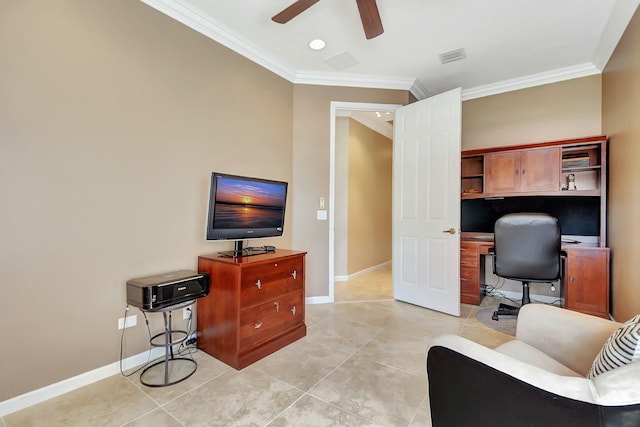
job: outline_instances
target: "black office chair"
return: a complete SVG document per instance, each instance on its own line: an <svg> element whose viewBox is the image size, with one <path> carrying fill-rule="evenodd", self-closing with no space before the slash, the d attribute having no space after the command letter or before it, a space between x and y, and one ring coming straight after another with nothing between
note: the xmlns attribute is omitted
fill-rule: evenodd
<svg viewBox="0 0 640 427"><path fill-rule="evenodd" d="M558 220L552 216L540 213L516 213L504 215L496 221L494 229L494 247L489 253L493 252L493 271L497 276L523 282L522 305L530 303L529 288L529 282L551 282L561 278L561 233ZM505 315L513 316L518 314L520 308L505 304L500 304L498 310L493 313L492 319L498 321L500 316Z"/></svg>

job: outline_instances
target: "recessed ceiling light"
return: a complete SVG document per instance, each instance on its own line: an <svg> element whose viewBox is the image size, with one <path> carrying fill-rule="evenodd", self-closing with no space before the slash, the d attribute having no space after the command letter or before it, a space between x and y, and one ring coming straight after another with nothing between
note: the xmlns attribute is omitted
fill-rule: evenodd
<svg viewBox="0 0 640 427"><path fill-rule="evenodd" d="M319 39L315 39L310 42L309 43L309 47L314 50L319 50L323 49L326 45L326 44L323 40Z"/></svg>

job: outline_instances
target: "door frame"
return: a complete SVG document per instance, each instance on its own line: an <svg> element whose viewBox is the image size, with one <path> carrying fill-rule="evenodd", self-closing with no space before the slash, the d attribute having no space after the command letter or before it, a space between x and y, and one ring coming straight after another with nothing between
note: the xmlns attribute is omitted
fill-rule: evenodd
<svg viewBox="0 0 640 427"><path fill-rule="evenodd" d="M329 252L328 256L329 278L328 290L329 288L328 302L334 302L334 285L335 263L335 210L334 206L335 200L335 184L336 179L335 175L336 151L336 119L338 111L378 111L382 113L387 112L395 112L396 109L402 106L401 104L390 104L370 103L331 101L330 104L330 171L329 194L328 208L329 232Z"/></svg>

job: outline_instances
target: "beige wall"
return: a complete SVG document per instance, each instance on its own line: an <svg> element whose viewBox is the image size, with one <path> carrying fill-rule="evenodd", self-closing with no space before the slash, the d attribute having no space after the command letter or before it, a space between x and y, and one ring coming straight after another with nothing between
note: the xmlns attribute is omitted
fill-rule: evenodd
<svg viewBox="0 0 640 427"><path fill-rule="evenodd" d="M406 104L408 100L408 91L301 85L294 85L293 142L293 210L293 249L304 250L308 252L306 265L307 269L306 297L321 297L329 295L329 271L328 267L329 249L329 222L315 220L319 197L325 197L328 202L330 169L330 101L394 104Z"/></svg>
<svg viewBox="0 0 640 427"><path fill-rule="evenodd" d="M292 166L293 85L138 1L18 1L3 4L0 16L0 223L0 284L2 288L0 374L0 401L118 361L120 336L116 323L126 307L125 282L131 278L179 269L196 269L196 256L230 248L233 244L204 242L204 224L209 175L212 169L294 182ZM138 326L125 331L125 357L147 350L148 336L139 310L129 311L138 315ZM288 212L284 236L270 242L280 247L291 247L295 206ZM159 331L162 316L151 314L152 333ZM321 126L329 127L328 108ZM306 194L304 179L296 192Z"/></svg>
<svg viewBox="0 0 640 427"><path fill-rule="evenodd" d="M523 144L575 138L601 134L601 75L586 77L465 101L462 107L462 150Z"/></svg>
<svg viewBox="0 0 640 427"><path fill-rule="evenodd" d="M393 141L354 120L350 120L349 146L348 215L348 275L391 261L392 239L392 163Z"/></svg>
<svg viewBox="0 0 640 427"><path fill-rule="evenodd" d="M640 168L637 161L640 156L640 54L640 12L636 11L634 16L605 69L603 75L603 111L602 116L603 130L609 137L609 196L608 227L609 245L612 249L612 313L617 320L624 321L640 312L640 287L636 263L640 257L640 193L637 187L640 182Z"/></svg>

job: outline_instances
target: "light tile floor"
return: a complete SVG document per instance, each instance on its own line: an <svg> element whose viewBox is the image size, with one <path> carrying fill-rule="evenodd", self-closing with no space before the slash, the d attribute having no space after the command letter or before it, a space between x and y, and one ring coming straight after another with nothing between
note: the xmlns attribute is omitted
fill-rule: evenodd
<svg viewBox="0 0 640 427"><path fill-rule="evenodd" d="M487 346L494 347L513 338L484 326L475 319L478 306L461 305L461 317L454 317L390 299L390 269L387 273L387 290L365 293L366 286L360 286L350 295L345 290L334 304L307 305L306 311L307 336L240 371L235 370L202 352L194 353L199 368L188 380L170 387L150 388L140 384L138 375L127 378L117 375L6 416L1 420L4 427L25 426L285 426L430 426L425 359L430 339L441 333L457 333ZM383 272L370 273L376 289L382 289ZM366 275L356 281L366 285Z"/></svg>

